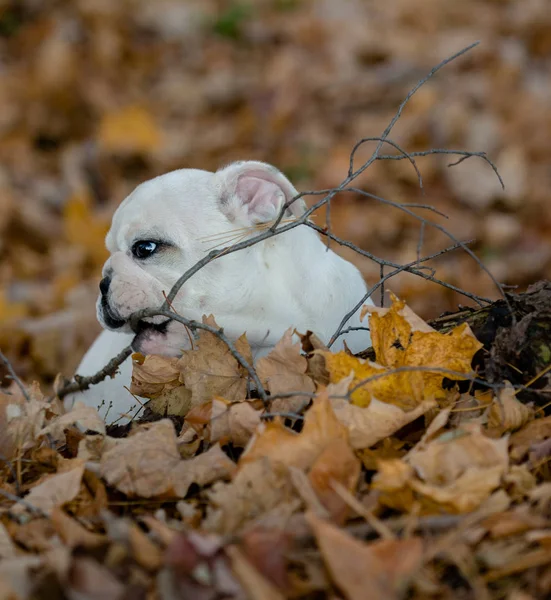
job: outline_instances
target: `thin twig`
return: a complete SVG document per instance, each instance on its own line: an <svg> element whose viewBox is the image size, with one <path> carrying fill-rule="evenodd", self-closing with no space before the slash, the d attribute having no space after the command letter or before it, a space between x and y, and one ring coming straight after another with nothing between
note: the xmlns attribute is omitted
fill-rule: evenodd
<svg viewBox="0 0 551 600"><path fill-rule="evenodd" d="M90 376L86 376L74 375L74 381L66 383L55 394L61 399L67 395L73 393L86 390L92 385L94 385L102 381L108 376L114 376L119 366L132 354L132 350L131 346L128 346L106 364L107 365L95 374Z"/></svg>
<svg viewBox="0 0 551 600"><path fill-rule="evenodd" d="M0 495L4 496L7 499L16 503L20 504L32 512L42 517L49 518L47 514L43 510L39 508L34 506L25 500L1 488L0 489Z"/></svg>
<svg viewBox="0 0 551 600"><path fill-rule="evenodd" d="M18 376L15 371L11 363L0 349L0 359L4 364L8 370L10 377L14 381L21 391L26 401L30 403L31 399L26 388L24 384Z"/></svg>

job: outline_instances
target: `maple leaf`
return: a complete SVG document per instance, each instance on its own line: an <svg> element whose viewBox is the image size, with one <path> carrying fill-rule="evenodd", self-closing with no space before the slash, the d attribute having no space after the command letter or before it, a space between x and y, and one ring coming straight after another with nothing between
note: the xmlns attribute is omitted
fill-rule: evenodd
<svg viewBox="0 0 551 600"><path fill-rule="evenodd" d="M192 407L210 400L215 396L220 396L231 402L243 400L247 393L247 380L248 374L231 353L227 345L214 334L206 331L200 331L196 349L184 351L182 357L177 361L181 373L180 377L186 388L192 392ZM236 350L252 365L252 352L244 333L235 343ZM203 322L214 327L218 327L212 316L203 317Z"/></svg>
<svg viewBox="0 0 551 600"><path fill-rule="evenodd" d="M383 402L395 405L406 410L412 410L426 400L445 398L447 392L441 387L445 375L437 369L447 369L457 373L457 379L470 372L473 356L483 346L472 334L467 324L463 324L444 334L437 332L425 323L400 300L392 295L393 302L391 308L366 307L366 311L371 312L370 325L373 344L378 363L372 363L341 352L336 354L324 353L331 383L339 381L353 372L352 388L369 379L350 395L352 403L366 408L374 397ZM407 371L392 372L401 367L413 368ZM414 367L423 367L423 370L415 371ZM429 368L436 368L433 373Z"/></svg>
<svg viewBox="0 0 551 600"><path fill-rule="evenodd" d="M301 343L292 343L293 329L288 329L272 351L266 356L259 359L256 365L257 372L262 382L272 395L281 394L297 391L312 393L316 390L313 380L306 374L308 367L308 361L301 353ZM272 403L272 412L300 412L310 401L310 397L297 395L287 398L275 399Z"/></svg>

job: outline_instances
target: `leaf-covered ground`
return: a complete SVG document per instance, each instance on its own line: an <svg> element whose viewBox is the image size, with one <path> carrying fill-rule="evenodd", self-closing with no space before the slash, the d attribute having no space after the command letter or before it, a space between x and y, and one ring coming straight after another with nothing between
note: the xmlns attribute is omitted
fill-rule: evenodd
<svg viewBox="0 0 551 600"><path fill-rule="evenodd" d="M106 425L95 409L80 404L65 414L57 400L46 399L36 384L24 392L15 384L0 396L2 475L0 514L0 595L5 599L49 598L252 599L257 600L343 598L350 600L416 598L543 598L551 595L551 419L549 415L551 285L542 283L523 295L508 297L515 314L503 312L503 301L482 311L467 311L438 320L432 328L395 296L389 309L369 307L373 347L370 360L330 351L312 334L295 335L289 330L270 354L255 363L264 394L250 387L247 373L216 334L202 330L195 347L180 358L135 355L132 391L150 399L129 426ZM235 345L242 357L251 355L245 335ZM531 352L531 366L521 367ZM513 336L517 344L502 343Z"/></svg>
<svg viewBox="0 0 551 600"><path fill-rule="evenodd" d="M419 159L426 194L421 194L415 172L407 161L377 162L357 182L358 186L392 201L429 203L450 216L448 220L422 210L463 240L476 240L472 247L502 283L524 286L551 275L550 149L551 107L551 16L547 0L512 1L368 0L257 0L250 2L223 0L97 0L1 0L0 11L0 344L25 379L51 383L60 370L68 377L99 330L93 307L105 252L102 241L114 208L138 182L182 166L213 170L234 159L263 159L283 169L301 191L338 185L347 173L349 152L359 138L380 135L410 88L437 63L477 39L482 43L473 51L446 67L413 97L391 136L405 149L455 148L487 152L500 169L507 188L503 192L490 168L476 157L449 169L447 157ZM403 263L416 259L420 224L406 214L350 193L333 200L331 215L335 233L384 258ZM391 288L427 319L468 300L417 277L403 274L392 279ZM437 260L439 278L471 292L494 299L499 296L490 280L465 253L456 251ZM450 245L441 233L426 227L422 251L428 255ZM381 276L378 265L345 249L346 256L357 262L371 285ZM367 144L361 161L374 147Z"/></svg>

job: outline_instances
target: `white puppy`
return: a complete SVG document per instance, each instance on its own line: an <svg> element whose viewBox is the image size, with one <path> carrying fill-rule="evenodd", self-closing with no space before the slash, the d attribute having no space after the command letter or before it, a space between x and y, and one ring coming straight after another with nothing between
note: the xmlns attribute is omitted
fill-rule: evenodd
<svg viewBox="0 0 551 600"><path fill-rule="evenodd" d="M274 221L284 203L297 195L297 191L284 175L268 164L251 161L233 163L215 173L191 169L177 170L141 184L117 209L105 242L111 254L104 267L97 307L98 318L105 329L84 357L77 371L81 375L92 375L132 341L134 350L173 356L190 347L189 336L181 324L158 317L140 325L137 336L130 326L129 317L140 309L160 307L176 280L213 248L212 236L243 228L251 228L250 237L257 235L254 225ZM213 314L228 337L235 340L245 331L256 356L267 353L291 325L303 332L310 329L327 342L344 315L358 303L367 290L358 269L327 248L316 232L307 226L301 225L248 248L221 257L208 264L191 277L180 290L172 304L176 312L182 316L200 321L203 314ZM104 400L102 411L112 402L107 420L111 422L124 414L132 414L137 401L122 387L130 385L131 363L129 358L122 366L118 375L68 399L66 406L78 399L96 407ZM344 339L353 352L365 349L371 342L367 331L355 331L340 337L332 349L342 349ZM288 208L289 217L301 217L306 207L301 199ZM345 326L360 326L357 312Z"/></svg>

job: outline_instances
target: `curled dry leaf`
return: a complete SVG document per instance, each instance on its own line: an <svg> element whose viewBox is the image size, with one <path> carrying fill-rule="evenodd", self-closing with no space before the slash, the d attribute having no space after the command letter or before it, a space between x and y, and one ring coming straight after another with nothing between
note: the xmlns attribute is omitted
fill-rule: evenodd
<svg viewBox="0 0 551 600"><path fill-rule="evenodd" d="M177 358L166 357L154 355L144 356L138 353L132 355L133 363L132 380L130 389L131 393L148 398L154 398L181 385L180 379L180 370L177 365L179 363Z"/></svg>
<svg viewBox="0 0 551 600"><path fill-rule="evenodd" d="M488 427L491 432L500 435L507 431L513 431L521 427L533 419L534 415L534 410L521 402L517 399L513 386L508 382L506 382L506 387L502 389L498 390L497 396L487 410L488 423Z"/></svg>
<svg viewBox="0 0 551 600"><path fill-rule="evenodd" d="M483 434L480 425L472 423L456 430L445 433L428 443L419 451L414 450L402 460L381 461L378 474L374 477L373 487L382 493L380 500L384 504L402 510L410 510L414 499L421 501L424 511L431 511L442 507L453 512L466 512L476 509L499 485L509 466L507 447L508 441L506 437L496 440L492 440Z"/></svg>
<svg viewBox="0 0 551 600"><path fill-rule="evenodd" d="M351 446L355 449L362 449L370 447L394 433L406 425L436 406L436 402L430 399L422 401L416 408L407 412L396 406L373 399L367 408L362 408L353 404L342 398L332 398L331 403L336 416L341 423L347 428Z"/></svg>
<svg viewBox="0 0 551 600"><path fill-rule="evenodd" d="M262 410L256 410L250 401L238 402L231 404L220 398L215 398L212 402L212 411L211 422L210 441L224 443L230 442L237 447L245 447L251 438L254 432L261 423L261 418Z"/></svg>
<svg viewBox="0 0 551 600"><path fill-rule="evenodd" d="M215 396L221 396L231 402L243 400L247 393L247 382L248 374L231 353L226 344L215 335L206 331L200 331L196 349L184 351L182 356L178 361L178 366L180 370L180 379L192 394L191 407L211 400ZM236 350L251 365L253 364L250 346L244 334L235 343ZM218 327L212 316L203 317L203 323Z"/></svg>
<svg viewBox="0 0 551 600"><path fill-rule="evenodd" d="M66 463L64 472L49 476L43 481L32 488L29 494L25 497L25 501L29 504L49 515L54 508L62 506L76 497L80 490L81 482L85 467L84 462L79 459L75 459ZM22 504L17 504L12 507L12 512L23 512L28 509Z"/></svg>
<svg viewBox="0 0 551 600"><path fill-rule="evenodd" d="M445 398L446 393L442 386L443 379L446 375L438 371L432 372L426 368L445 369L457 372L456 378L460 379L471 371L472 357L483 346L473 335L466 323L445 334L435 331L418 317L400 300L392 296L393 302L390 308L365 307L371 313L370 326L373 346L378 363L373 363L350 356L343 352L335 354L325 353L326 365L332 384L355 372L351 387L358 385L364 380L373 378L351 394L352 403L366 408L374 397L383 402L396 405L406 410L412 410L425 400ZM418 371L392 372L402 367L423 367Z"/></svg>
<svg viewBox="0 0 551 600"><path fill-rule="evenodd" d="M79 426L84 431L90 431L104 436L106 432L105 423L96 409L85 405L81 402L76 402L69 412L54 419L45 427L39 432L39 436L50 436L53 441L60 441L65 439L65 430L69 427L75 425Z"/></svg>
<svg viewBox="0 0 551 600"><path fill-rule="evenodd" d="M381 540L367 544L356 539L328 522L323 520L311 513L306 513L306 518L314 533L324 561L333 580L348 600L364 600L368 597L373 600L389 600L402 598L408 582L420 567L423 553L423 546L420 539L414 537L401 540Z"/></svg>
<svg viewBox="0 0 551 600"><path fill-rule="evenodd" d="M261 421L262 410L255 408L253 402L247 401L231 403L220 397L216 397L211 401L198 405L191 409L186 416L185 425L195 431L199 437L207 442L231 443L237 447L245 447ZM189 441L189 434L187 429L182 431L179 439Z"/></svg>
<svg viewBox="0 0 551 600"><path fill-rule="evenodd" d="M177 496L184 497L187 493L190 486L194 483L201 487L209 484L217 480L226 479L230 478L236 470L236 464L227 457L218 444L194 458L183 460L172 470L171 475L174 491Z"/></svg>
<svg viewBox="0 0 551 600"><path fill-rule="evenodd" d="M108 483L127 495L147 498L159 496L185 496L191 484L206 485L217 479L229 478L235 469L235 465L222 451L219 446L215 446L205 453L187 460L181 460L173 424L168 420L161 420L143 428L117 446L103 455L100 464L100 473Z"/></svg>
<svg viewBox="0 0 551 600"><path fill-rule="evenodd" d="M326 391L315 397L312 406L305 415L303 428L300 435L283 426L280 420L261 424L245 451L240 460L240 468L248 462L256 461L262 456L289 466L293 466L304 470L310 467L328 445L338 439L348 442L348 436L346 428L336 417Z"/></svg>
<svg viewBox="0 0 551 600"><path fill-rule="evenodd" d="M308 369L308 361L301 353L301 342L292 343L293 329L288 329L272 351L266 356L259 359L256 365L256 370L262 382L272 395L289 393L294 391L312 393L316 390L314 383L306 373ZM300 412L310 401L310 397L298 395L287 398L275 399L272 403L271 408L272 412Z"/></svg>

